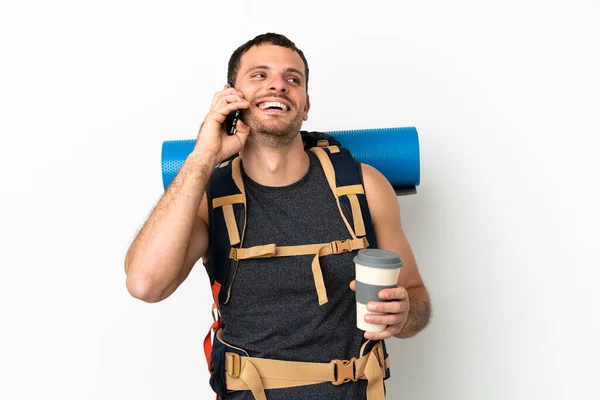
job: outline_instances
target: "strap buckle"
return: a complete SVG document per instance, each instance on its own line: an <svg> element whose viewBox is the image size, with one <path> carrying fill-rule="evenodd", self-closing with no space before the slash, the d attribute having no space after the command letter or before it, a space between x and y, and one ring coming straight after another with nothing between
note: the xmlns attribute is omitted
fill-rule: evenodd
<svg viewBox="0 0 600 400"><path fill-rule="evenodd" d="M356 356L350 360L333 360L330 362L333 366L333 372L334 380L331 381L333 385L338 386L344 383L351 382L349 381L358 382L358 379L355 374L355 366Z"/></svg>
<svg viewBox="0 0 600 400"><path fill-rule="evenodd" d="M233 247L230 250L229 258L235 261L239 261L237 254L237 248Z"/></svg>
<svg viewBox="0 0 600 400"><path fill-rule="evenodd" d="M225 355L225 369L230 376L234 378L239 377L241 369L241 359L239 354L232 352L227 352Z"/></svg>
<svg viewBox="0 0 600 400"><path fill-rule="evenodd" d="M351 251L351 244L349 239L345 239L347 240L342 240L331 242L331 249L333 254L339 254Z"/></svg>

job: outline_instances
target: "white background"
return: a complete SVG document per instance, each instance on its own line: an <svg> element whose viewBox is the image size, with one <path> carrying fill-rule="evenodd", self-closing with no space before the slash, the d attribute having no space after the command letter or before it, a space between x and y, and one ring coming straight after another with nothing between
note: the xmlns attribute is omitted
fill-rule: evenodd
<svg viewBox="0 0 600 400"><path fill-rule="evenodd" d="M406 400L527 399L598 399L599 320L599 248L598 139L600 132L600 7L597 1L468 1L328 2L186 1L3 1L0 10L0 267L0 399L213 399L201 343L211 321L208 280L200 264L174 295L159 304L146 304L128 296L122 264L127 247L162 193L160 150L163 140L193 139L215 92L224 86L228 57L237 46L258 34L273 31L287 35L306 53L311 71L309 87L312 109L304 129L321 130L416 126L421 144L421 182L417 195L399 198L405 228L434 304L432 324L415 339L390 341L394 379L388 382L389 398Z"/></svg>

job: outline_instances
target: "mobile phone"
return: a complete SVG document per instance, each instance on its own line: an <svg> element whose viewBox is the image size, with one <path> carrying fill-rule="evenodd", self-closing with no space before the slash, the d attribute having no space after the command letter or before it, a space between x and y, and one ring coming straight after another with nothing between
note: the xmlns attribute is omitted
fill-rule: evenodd
<svg viewBox="0 0 600 400"><path fill-rule="evenodd" d="M237 122L239 118L240 113L239 109L230 113L226 118L225 125L226 133L229 135L235 135ZM233 85L231 83L227 83L229 87L233 88Z"/></svg>

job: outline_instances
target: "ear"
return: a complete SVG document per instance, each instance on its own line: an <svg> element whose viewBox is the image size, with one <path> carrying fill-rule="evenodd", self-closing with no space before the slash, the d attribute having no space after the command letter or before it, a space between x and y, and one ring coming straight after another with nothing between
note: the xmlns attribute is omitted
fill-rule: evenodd
<svg viewBox="0 0 600 400"><path fill-rule="evenodd" d="M310 99L308 94L307 93L305 108L304 106L303 115L303 119L305 122L308 118L308 112L310 108Z"/></svg>

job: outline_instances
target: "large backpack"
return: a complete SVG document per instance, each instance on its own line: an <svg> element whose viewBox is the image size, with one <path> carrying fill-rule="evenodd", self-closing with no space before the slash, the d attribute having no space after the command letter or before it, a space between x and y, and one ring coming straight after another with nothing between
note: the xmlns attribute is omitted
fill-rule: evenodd
<svg viewBox="0 0 600 400"><path fill-rule="evenodd" d="M272 257L315 254L312 267L319 304L327 303L327 296L320 268L319 257L378 246L365 194L360 165L348 150L342 147L333 136L320 132L300 131L305 150L313 151L318 157L324 170L331 189L338 203L341 216L348 229L348 237L329 243L278 247L272 243L244 249L243 244L246 221L246 202L239 155L234 155L220 164L213 173L206 192L209 211L210 247L204 264L209 277L214 302L213 307L213 315L214 321L204 341L204 349L211 376L211 384L216 391L223 382L218 382L220 374L211 363L213 348L211 341L211 332L214 336L220 327L219 305L228 303L234 294L231 290L239 260L260 257ZM385 378L389 377L389 371L386 367ZM385 343L381 342L385 353Z"/></svg>

